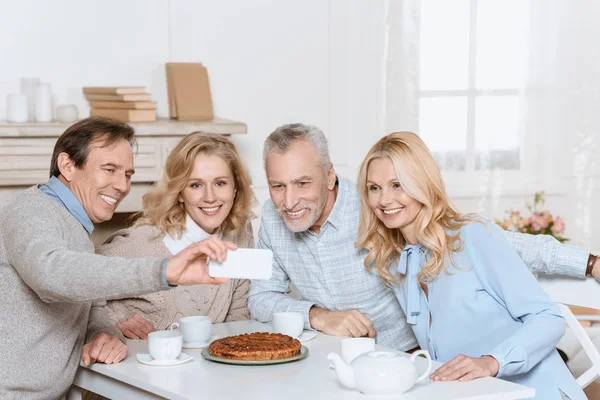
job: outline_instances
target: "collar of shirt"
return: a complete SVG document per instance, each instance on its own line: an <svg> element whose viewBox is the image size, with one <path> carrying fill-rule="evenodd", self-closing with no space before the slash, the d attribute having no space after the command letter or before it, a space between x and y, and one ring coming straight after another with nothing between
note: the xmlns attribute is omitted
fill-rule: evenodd
<svg viewBox="0 0 600 400"><path fill-rule="evenodd" d="M45 185L40 185L40 190L55 200L69 211L81 224L88 232L90 235L93 231L94 227L93 223L81 204L75 196L66 185L65 185L57 178L52 176Z"/></svg>
<svg viewBox="0 0 600 400"><path fill-rule="evenodd" d="M337 230L343 229L344 215L346 210L347 196L349 195L352 183L349 181L336 177L337 183L337 193L336 200L332 209L326 221L323 225L329 223Z"/></svg>
<svg viewBox="0 0 600 400"><path fill-rule="evenodd" d="M163 238L163 242L172 254L174 255L178 253L186 247L193 243L201 241L211 236L211 235L198 226L190 216L186 214L186 225L185 230L179 239L166 233ZM216 234L221 237L220 233Z"/></svg>

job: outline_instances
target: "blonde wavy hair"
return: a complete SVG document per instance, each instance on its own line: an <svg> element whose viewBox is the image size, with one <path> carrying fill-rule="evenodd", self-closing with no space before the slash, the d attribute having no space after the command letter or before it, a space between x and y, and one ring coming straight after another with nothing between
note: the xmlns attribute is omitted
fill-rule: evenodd
<svg viewBox="0 0 600 400"><path fill-rule="evenodd" d="M162 180L148 193L143 196L143 210L135 225L149 224L158 227L162 233L166 233L179 238L185 230L186 214L183 204L178 201L179 194L184 190L192 172L197 155L215 155L223 159L231 170L233 175L236 192L234 203L230 212L221 225L220 230L225 237L238 234L245 226L255 216L251 209L256 202L251 186L252 182L248 171L241 159L234 144L223 136L200 132L192 132L184 137L170 153L167 159Z"/></svg>
<svg viewBox="0 0 600 400"><path fill-rule="evenodd" d="M390 273L390 266L398 262L402 251L407 244L399 229L388 229L377 217L369 205L368 199L367 176L369 165L374 159L389 158L394 165L399 182L405 193L419 202L422 206L415 219L416 229L416 240L427 249L430 257L418 276L418 281L422 283L433 280L443 271L447 273L446 255L455 267L453 253L461 251L463 243L459 235L460 227L476 220L473 215L462 215L450 204L439 168L427 146L416 134L409 132L396 132L383 137L371 148L361 165L357 184L361 200L361 213L359 225L360 236L355 246L370 249L365 261L366 268L379 274L384 284L389 287L398 284L400 275Z"/></svg>

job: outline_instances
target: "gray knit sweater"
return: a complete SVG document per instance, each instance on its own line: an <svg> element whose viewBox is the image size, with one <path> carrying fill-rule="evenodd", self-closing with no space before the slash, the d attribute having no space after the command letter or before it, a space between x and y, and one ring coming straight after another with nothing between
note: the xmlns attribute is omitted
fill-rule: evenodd
<svg viewBox="0 0 600 400"><path fill-rule="evenodd" d="M56 399L65 395L74 378L84 342L100 331L119 334L109 321L95 319L95 325L87 327L91 304L95 301L140 295L161 290L161 258L128 259L97 255L87 232L67 210L35 186L14 197L0 212L0 399Z"/></svg>

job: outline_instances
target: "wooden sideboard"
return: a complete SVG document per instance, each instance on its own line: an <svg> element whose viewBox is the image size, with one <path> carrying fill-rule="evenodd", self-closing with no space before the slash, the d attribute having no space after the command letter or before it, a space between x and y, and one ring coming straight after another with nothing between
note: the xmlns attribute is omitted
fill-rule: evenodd
<svg viewBox="0 0 600 400"><path fill-rule="evenodd" d="M55 142L70 124L54 122L50 123L12 123L0 122L0 207L12 196L27 187L48 181L50 161ZM181 139L185 135L194 131L201 131L226 135L247 133L247 127L244 123L215 118L209 121L179 121L166 119L151 123L130 123L136 130L138 146L134 161L136 172L132 179L132 190L119 206L117 212L133 212L141 210L141 196L147 192L149 186L161 178L167 155Z"/></svg>

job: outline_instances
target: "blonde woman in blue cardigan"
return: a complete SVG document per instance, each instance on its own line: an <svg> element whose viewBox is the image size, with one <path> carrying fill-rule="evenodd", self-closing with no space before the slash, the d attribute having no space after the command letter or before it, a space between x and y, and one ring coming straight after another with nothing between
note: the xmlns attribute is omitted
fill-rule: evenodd
<svg viewBox="0 0 600 400"><path fill-rule="evenodd" d="M432 358L446 363L430 376L433 381L464 381L487 376L494 376L535 388L537 399L585 399L585 395L554 348L564 332L565 322L558 309L541 288L518 255L505 239L500 228L477 216L461 214L450 204L439 169L426 145L417 135L407 132L389 134L374 145L361 165L358 182L361 204L360 237L356 245L370 250L364 265L378 272L384 283L394 291L421 348L429 351Z"/></svg>

